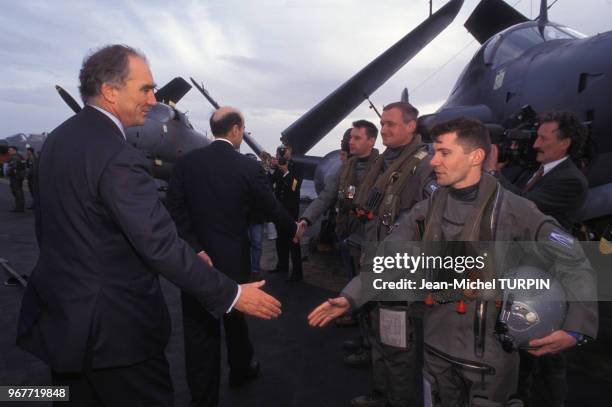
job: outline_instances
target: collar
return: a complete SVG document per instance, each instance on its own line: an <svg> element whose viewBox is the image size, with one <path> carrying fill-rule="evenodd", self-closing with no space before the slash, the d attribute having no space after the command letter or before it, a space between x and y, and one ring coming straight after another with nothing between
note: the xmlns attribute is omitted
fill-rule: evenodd
<svg viewBox="0 0 612 407"><path fill-rule="evenodd" d="M216 139L212 142L221 141L223 141L229 144L232 148L233 149L235 150L236 149L232 143L228 140L225 138L220 137L218 138L214 138Z"/></svg>
<svg viewBox="0 0 612 407"><path fill-rule="evenodd" d="M410 146L416 143L421 143L421 137L418 133L414 133L412 140L408 143L395 148L387 147L382 154L383 157L387 159L393 159L399 157L404 150Z"/></svg>
<svg viewBox="0 0 612 407"><path fill-rule="evenodd" d="M459 201L470 202L476 200L478 193L481 181L473 185L459 189L451 188L449 190L449 194L455 199Z"/></svg>
<svg viewBox="0 0 612 407"><path fill-rule="evenodd" d="M409 144L408 144L393 148L387 147L383 153L383 158L387 159L388 160L392 160L400 156L402 152Z"/></svg>
<svg viewBox="0 0 612 407"><path fill-rule="evenodd" d="M549 163L543 164L543 175L545 175L568 158L569 157L567 154L566 156L560 159Z"/></svg>
<svg viewBox="0 0 612 407"><path fill-rule="evenodd" d="M115 124L119 129L124 139L127 140L124 129L119 119L111 113L104 109L98 106L91 104L87 105L93 108L94 108L104 114L115 123Z"/></svg>

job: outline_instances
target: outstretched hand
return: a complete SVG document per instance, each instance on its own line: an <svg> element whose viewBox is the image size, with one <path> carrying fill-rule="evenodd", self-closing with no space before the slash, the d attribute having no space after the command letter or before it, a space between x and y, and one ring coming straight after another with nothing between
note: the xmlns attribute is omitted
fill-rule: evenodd
<svg viewBox="0 0 612 407"><path fill-rule="evenodd" d="M263 319L270 319L278 317L281 313L281 303L273 297L262 290L260 288L265 285L265 280L241 285L241 294L236 303L234 308L246 314L254 316Z"/></svg>
<svg viewBox="0 0 612 407"><path fill-rule="evenodd" d="M348 300L344 297L336 297L328 300L317 307L308 316L308 322L311 327L324 327L336 318L345 314L349 310L350 306Z"/></svg>

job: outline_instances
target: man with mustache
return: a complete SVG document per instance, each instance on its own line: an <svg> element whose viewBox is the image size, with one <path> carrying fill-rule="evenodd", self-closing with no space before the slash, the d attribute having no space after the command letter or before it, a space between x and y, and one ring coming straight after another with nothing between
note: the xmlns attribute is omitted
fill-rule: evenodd
<svg viewBox="0 0 612 407"><path fill-rule="evenodd" d="M559 111L546 113L540 117L540 124L537 131L537 137L533 145L536 154L536 161L541 164L535 172L526 172L522 174L515 180L507 179L499 174L505 163L497 163L499 154L496 144L492 146L491 154L486 164L486 170L496 176L504 187L534 202L540 211L555 218L565 229L571 232L573 227L577 223L576 212L584 203L588 189L587 179L573 161L579 159L584 142L585 134L585 129L578 117L572 112Z"/></svg>
<svg viewBox="0 0 612 407"><path fill-rule="evenodd" d="M533 147L537 154L535 159L541 164L535 173L527 172L521 174L513 184L501 174L504 163L498 163L498 153L497 146L492 146L492 153L487 163L487 171L498 178L504 187L534 202L540 211L555 218L567 231L572 232L578 222L576 212L584 204L588 190L588 183L586 178L573 161L579 159L585 136L585 129L578 117L572 112L559 111L546 113L540 117L540 124ZM536 359L526 352L521 352L521 368L519 384L519 394L528 407L532 405L538 406L563 407L567 398L566 363L564 354L547 355ZM547 374L535 374L538 370Z"/></svg>

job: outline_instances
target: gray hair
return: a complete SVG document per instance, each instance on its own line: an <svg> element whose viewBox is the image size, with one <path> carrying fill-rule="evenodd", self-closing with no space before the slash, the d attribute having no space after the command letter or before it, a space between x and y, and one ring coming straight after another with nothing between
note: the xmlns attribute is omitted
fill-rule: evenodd
<svg viewBox="0 0 612 407"><path fill-rule="evenodd" d="M80 84L79 89L81 97L84 103L88 103L94 98L100 95L101 86L105 83L118 87L124 86L129 73L129 64L128 57L133 56L138 57L146 61L146 57L139 51L126 45L118 44L104 46L96 50L84 58L79 76Z"/></svg>

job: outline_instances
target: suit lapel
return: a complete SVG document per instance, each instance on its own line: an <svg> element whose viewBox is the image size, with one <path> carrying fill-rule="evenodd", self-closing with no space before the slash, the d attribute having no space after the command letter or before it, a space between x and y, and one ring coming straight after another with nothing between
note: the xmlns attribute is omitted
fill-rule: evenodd
<svg viewBox="0 0 612 407"><path fill-rule="evenodd" d="M568 170L571 166L572 165L571 158L569 157L560 163L547 173L546 172L545 176L548 176L552 174L556 174L564 170Z"/></svg>

